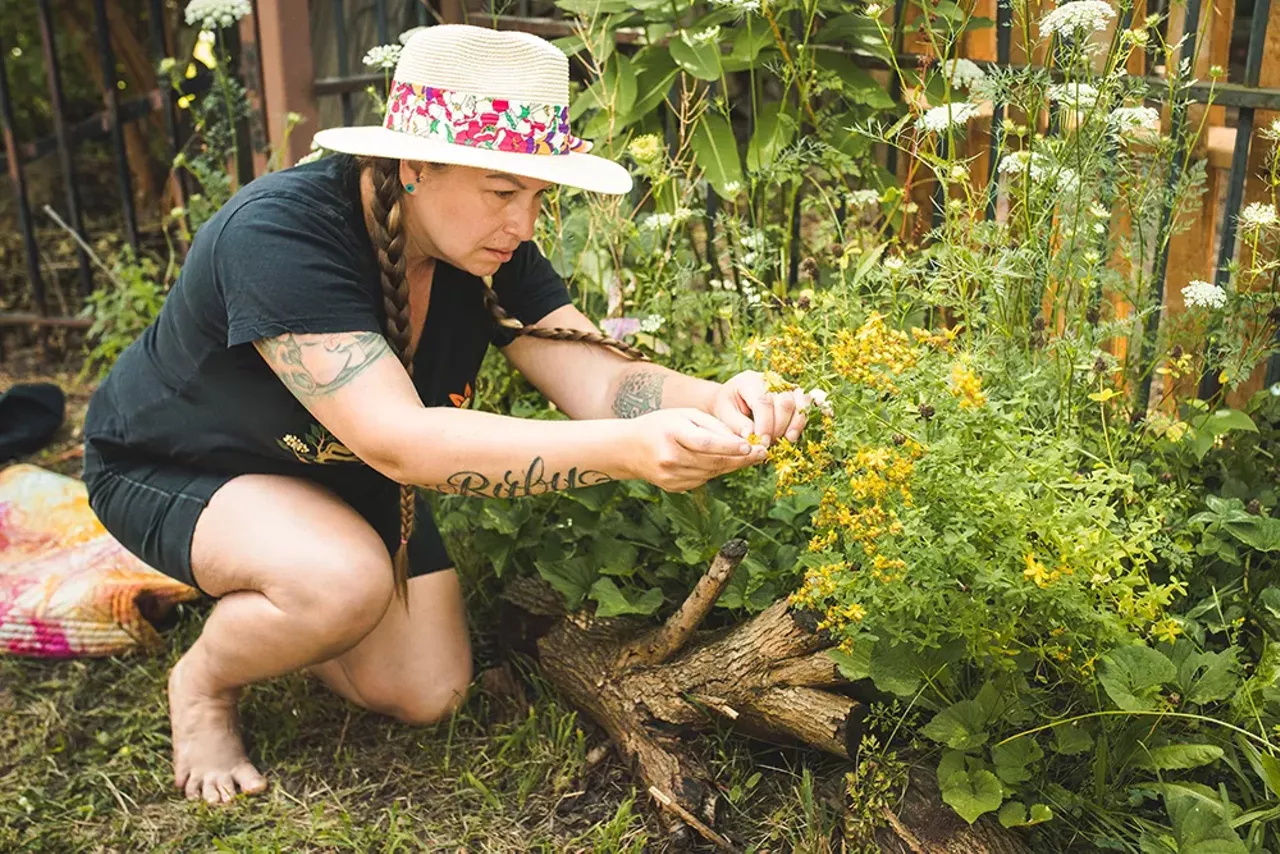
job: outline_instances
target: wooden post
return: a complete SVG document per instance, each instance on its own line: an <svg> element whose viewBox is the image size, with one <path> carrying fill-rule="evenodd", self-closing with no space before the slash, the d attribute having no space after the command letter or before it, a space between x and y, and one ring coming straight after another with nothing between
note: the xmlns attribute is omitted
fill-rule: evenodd
<svg viewBox="0 0 1280 854"><path fill-rule="evenodd" d="M309 0L257 0L257 31L261 72L263 107L268 140L272 151L276 153L278 168L292 165L309 152L312 136L319 130L318 111L313 89L314 75L312 60L309 9ZM291 112L302 116L302 121L289 136L286 144L287 117Z"/></svg>

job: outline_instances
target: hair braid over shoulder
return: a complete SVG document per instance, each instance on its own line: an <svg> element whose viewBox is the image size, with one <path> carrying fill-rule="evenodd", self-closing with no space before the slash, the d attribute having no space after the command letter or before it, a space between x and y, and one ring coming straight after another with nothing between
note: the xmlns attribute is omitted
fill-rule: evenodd
<svg viewBox="0 0 1280 854"><path fill-rule="evenodd" d="M498 324L512 330L516 335L540 338L548 340L573 341L597 344L613 349L632 361L650 361L647 355L637 348L609 336L594 332L562 328L550 328L526 326L507 312L500 304L489 277L486 277L483 297L485 306Z"/></svg>
<svg viewBox="0 0 1280 854"><path fill-rule="evenodd" d="M386 338L412 380L413 374L413 360L410 352L411 330L409 307L409 290L404 253L401 201L402 189L399 178L399 160L372 158L365 164L372 167L373 194L372 205L374 232L371 236L380 270L383 301L386 318ZM400 545L393 558L394 587L402 600L407 601L408 563L408 541L415 528L415 487L411 484L401 484L399 497L400 509Z"/></svg>

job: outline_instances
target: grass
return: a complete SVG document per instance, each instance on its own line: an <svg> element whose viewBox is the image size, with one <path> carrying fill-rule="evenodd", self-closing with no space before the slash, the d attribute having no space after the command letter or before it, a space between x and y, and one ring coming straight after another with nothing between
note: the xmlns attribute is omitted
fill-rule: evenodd
<svg viewBox="0 0 1280 854"><path fill-rule="evenodd" d="M172 788L164 685L166 670L198 633L208 606L182 608L165 651L159 654L58 662L0 657L0 852L211 851L260 852L355 851L571 851L640 852L668 850L658 815L627 769L613 756L588 768L588 753L607 738L560 699L526 662L521 667L527 687L527 708L477 690L454 719L430 728L413 728L347 704L309 676L293 675L250 688L242 707L251 755L272 780L267 794L218 808L186 801ZM827 851L840 817L842 764L799 752L751 745L726 730L704 740L701 756L726 788L721 825L750 851Z"/></svg>

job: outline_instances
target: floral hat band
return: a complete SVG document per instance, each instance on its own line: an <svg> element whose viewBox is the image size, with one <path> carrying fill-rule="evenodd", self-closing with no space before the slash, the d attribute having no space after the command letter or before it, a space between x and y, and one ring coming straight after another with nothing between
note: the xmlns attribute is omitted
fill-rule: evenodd
<svg viewBox="0 0 1280 854"><path fill-rule="evenodd" d="M393 131L488 150L543 155L563 155L573 152L586 153L593 144L570 134L568 106L489 98L442 88L394 80L388 98L384 127Z"/></svg>

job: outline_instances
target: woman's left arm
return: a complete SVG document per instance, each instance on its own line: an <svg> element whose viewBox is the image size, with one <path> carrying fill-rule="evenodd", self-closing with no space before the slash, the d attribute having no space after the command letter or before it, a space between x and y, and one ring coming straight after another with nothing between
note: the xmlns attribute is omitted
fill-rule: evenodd
<svg viewBox="0 0 1280 854"><path fill-rule="evenodd" d="M505 347L504 353L513 366L529 379L554 404L573 419L631 418L662 408L693 407L717 417L742 437L754 433L767 442L783 435L795 442L804 426L808 401L801 392L769 392L762 375L753 371L741 373L722 383L691 377L651 363L634 362L603 346L583 343L550 341L524 336ZM554 310L535 325L542 327L554 327L600 332L574 305Z"/></svg>

